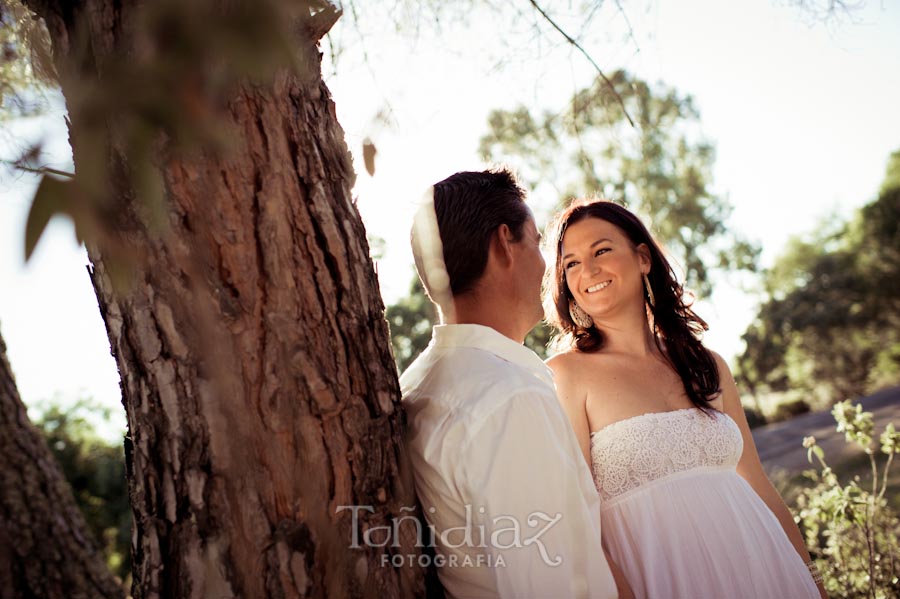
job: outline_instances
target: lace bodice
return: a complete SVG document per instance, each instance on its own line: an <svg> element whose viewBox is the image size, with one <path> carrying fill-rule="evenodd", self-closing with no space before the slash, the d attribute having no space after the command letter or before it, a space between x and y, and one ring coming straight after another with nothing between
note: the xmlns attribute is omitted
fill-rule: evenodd
<svg viewBox="0 0 900 599"><path fill-rule="evenodd" d="M673 411L640 415L613 423L591 434L591 452L593 477L602 499L606 501L624 494L650 482L678 473L697 468L735 467L742 453L743 441L737 424L728 416L720 412L714 412L710 417L697 408L688 408Z"/></svg>

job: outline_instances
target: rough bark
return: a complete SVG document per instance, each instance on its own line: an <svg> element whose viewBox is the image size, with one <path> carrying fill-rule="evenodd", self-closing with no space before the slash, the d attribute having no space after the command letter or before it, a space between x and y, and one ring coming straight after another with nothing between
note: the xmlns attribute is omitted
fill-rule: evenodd
<svg viewBox="0 0 900 599"><path fill-rule="evenodd" d="M6 354L6 346L0 336L0 599L39 597L45 599L68 599L123 598L124 592L107 567L72 495L70 487L41 434L30 422L20 398Z"/></svg>
<svg viewBox="0 0 900 599"><path fill-rule="evenodd" d="M138 598L227 597L396 597L422 594L422 570L393 567L382 562L388 553L415 554L407 533L400 547L350 547L355 534L406 515L400 508L414 504L412 483L401 467L399 391L383 309L363 227L350 193L354 175L332 101L321 77L315 39L306 40L316 69L306 78L282 72L271 86L242 85L228 106L227 117L240 138L227 156L162 157L170 230L163 237L147 231L134 208L119 230L140 257L129 292L116 292L109 276L109 257L99 245L88 243L92 279L120 373L129 430L126 455L135 526L133 541L134 596ZM101 77L105 57L128 50L127 24L133 5L112 0L88 0L78 3L31 2L47 22L66 98L72 78ZM80 113L69 104L76 177L84 158L79 150ZM75 74L67 53L83 42L78 36L87 34L91 60L80 59ZM127 167L128 155L110 139L110 160ZM351 505L372 506L360 512L355 531ZM128 189L119 189L120 201L127 202Z"/></svg>

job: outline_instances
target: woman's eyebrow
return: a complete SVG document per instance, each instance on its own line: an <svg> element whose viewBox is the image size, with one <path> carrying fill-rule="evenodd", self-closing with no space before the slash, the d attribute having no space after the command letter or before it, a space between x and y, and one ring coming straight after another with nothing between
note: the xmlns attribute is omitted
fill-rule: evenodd
<svg viewBox="0 0 900 599"><path fill-rule="evenodd" d="M607 238L602 238L592 243L590 247L591 249L600 244L604 242L612 242L612 240ZM561 258L564 260L570 257L574 256L574 254L573 253L569 253L565 255Z"/></svg>

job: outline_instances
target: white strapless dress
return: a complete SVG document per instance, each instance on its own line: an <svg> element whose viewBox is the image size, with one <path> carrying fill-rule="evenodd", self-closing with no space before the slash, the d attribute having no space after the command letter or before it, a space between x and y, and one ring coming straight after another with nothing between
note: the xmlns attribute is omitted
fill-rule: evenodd
<svg viewBox="0 0 900 599"><path fill-rule="evenodd" d="M647 414L616 422L590 435L594 479L602 500L602 539L611 558L622 568L637 597L659 599L784 599L819 598L819 593L802 559L795 550L771 510L735 469L744 448L739 428L731 418L717 411L710 417L694 407L670 412Z"/></svg>

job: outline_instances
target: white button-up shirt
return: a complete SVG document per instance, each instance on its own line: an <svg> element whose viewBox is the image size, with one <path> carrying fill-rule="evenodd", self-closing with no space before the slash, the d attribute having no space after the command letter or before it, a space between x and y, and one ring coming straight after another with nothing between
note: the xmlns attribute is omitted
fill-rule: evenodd
<svg viewBox="0 0 900 599"><path fill-rule="evenodd" d="M534 352L494 330L480 325L443 325L434 327L432 342L400 379L408 423L406 443L415 476L416 490L425 515L434 532L435 560L443 586L450 597L525 597L529 598L616 597L616 587L601 547L599 498L571 427L556 397L551 372Z"/></svg>

